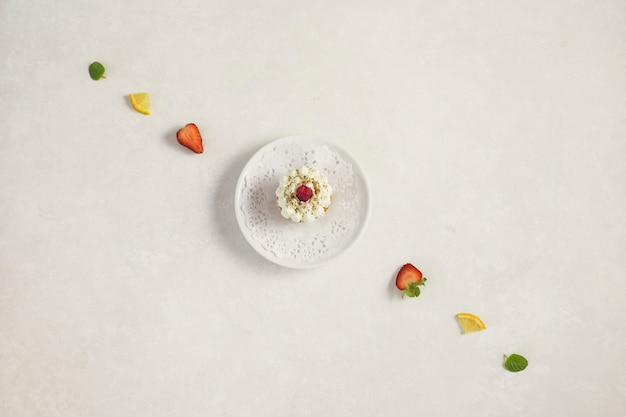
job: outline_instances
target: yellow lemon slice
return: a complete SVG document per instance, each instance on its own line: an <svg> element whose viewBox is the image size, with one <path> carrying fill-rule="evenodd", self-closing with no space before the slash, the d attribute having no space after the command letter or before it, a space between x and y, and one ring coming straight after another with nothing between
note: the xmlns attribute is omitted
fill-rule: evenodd
<svg viewBox="0 0 626 417"><path fill-rule="evenodd" d="M466 333L484 330L486 329L486 325L484 323L478 316L468 313L460 313L456 316L464 334Z"/></svg>
<svg viewBox="0 0 626 417"><path fill-rule="evenodd" d="M137 93L129 94L129 98L132 106L135 110L143 114L147 115L151 115L150 108L150 97L148 93L143 92L141 93Z"/></svg>

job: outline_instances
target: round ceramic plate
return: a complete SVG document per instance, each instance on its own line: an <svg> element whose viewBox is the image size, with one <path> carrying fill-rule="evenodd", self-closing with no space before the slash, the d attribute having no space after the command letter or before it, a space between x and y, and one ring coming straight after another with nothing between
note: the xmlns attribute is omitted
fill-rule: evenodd
<svg viewBox="0 0 626 417"><path fill-rule="evenodd" d="M292 136L274 141L260 149L248 162L241 173L236 186L235 201L236 219L247 241L260 255L275 263L290 268L308 268L322 265L337 257L352 245L361 235L369 219L371 200L369 185L362 168L350 154L336 145L312 136ZM303 166L315 167L326 175L333 190L331 205L325 215L310 223L296 223L282 217L275 195L280 178L291 170Z"/></svg>

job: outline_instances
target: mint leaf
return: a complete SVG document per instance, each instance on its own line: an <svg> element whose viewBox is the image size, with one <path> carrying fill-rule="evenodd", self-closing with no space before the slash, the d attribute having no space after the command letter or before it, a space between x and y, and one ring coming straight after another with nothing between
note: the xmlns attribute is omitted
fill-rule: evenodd
<svg viewBox="0 0 626 417"><path fill-rule="evenodd" d="M518 354L512 354L507 357L506 355L504 356L505 360L504 367L511 372L518 372L524 370L528 365L528 360L522 356Z"/></svg>
<svg viewBox="0 0 626 417"><path fill-rule="evenodd" d="M101 78L106 78L104 75L105 70L104 66L100 63L96 61L96 62L91 63L89 67L89 71L90 77L94 80L98 80Z"/></svg>

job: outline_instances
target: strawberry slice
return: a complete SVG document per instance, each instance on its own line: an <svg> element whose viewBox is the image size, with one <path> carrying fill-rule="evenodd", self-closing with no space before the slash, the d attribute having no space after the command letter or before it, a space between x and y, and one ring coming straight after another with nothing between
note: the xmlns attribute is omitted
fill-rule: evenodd
<svg viewBox="0 0 626 417"><path fill-rule="evenodd" d="M427 279L423 277L423 273L410 263L403 265L399 271L396 278L396 287L402 291L402 299L405 295L409 297L418 297L420 294L420 286L424 285Z"/></svg>
<svg viewBox="0 0 626 417"><path fill-rule="evenodd" d="M186 125L177 132L176 136L179 143L194 152L198 154L203 153L203 147L202 138L199 129L195 124L191 123Z"/></svg>

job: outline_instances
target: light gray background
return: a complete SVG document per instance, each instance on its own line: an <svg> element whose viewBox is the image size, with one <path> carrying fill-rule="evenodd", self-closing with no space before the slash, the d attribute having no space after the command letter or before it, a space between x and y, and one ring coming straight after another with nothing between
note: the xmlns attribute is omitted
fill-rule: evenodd
<svg viewBox="0 0 626 417"><path fill-rule="evenodd" d="M622 416L626 407L626 219L626 3L622 1L215 1L181 0L35 1L3 0L0 6L0 416L473 416ZM332 264L313 270L293 271L269 263L250 248L236 225L233 203L235 182L246 161L258 148L279 137L305 133L339 144L362 163L373 190L371 223L358 243ZM420 299L401 300L392 283L398 267L408 261L420 267L429 279ZM195 156L175 142L176 129L194 121L204 134L205 154ZM489 327L485 332L461 336L454 315L462 310L479 314ZM141 91L152 94L153 114L147 117L131 110L126 94ZM502 354L523 353L531 361L528 370L515 375L502 369ZM107 78L94 83L86 69L96 59L107 67Z"/></svg>

